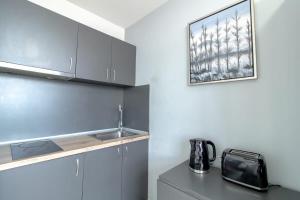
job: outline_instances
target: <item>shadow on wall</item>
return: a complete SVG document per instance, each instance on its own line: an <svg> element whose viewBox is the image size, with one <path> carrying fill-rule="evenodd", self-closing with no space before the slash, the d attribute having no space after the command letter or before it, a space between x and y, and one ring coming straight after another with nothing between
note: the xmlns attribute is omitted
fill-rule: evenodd
<svg viewBox="0 0 300 200"><path fill-rule="evenodd" d="M297 151L297 141L300 141L299 132L300 126L296 119L297 119L300 112L300 108L299 104L300 100L299 80L300 68L299 70L300 63L299 59L300 45L298 38L300 34L300 30L298 20L300 16L299 11L300 5L300 1L296 0L278 0L272 1L258 0L257 3L258 11L260 11L259 16L265 16L262 20L256 17L257 37L257 48L259 77L262 82L266 82L268 90L265 91L269 101L268 110L270 118L266 120L266 124L270 122L270 130L269 137L270 143L266 148L264 153L268 164L269 162L268 170L270 182L282 184L284 186L300 191L300 177L294 173L298 171L300 163L300 158L295 159L294 156ZM279 135L274 135L274 133L282 133ZM284 171L289 173L280 173Z"/></svg>

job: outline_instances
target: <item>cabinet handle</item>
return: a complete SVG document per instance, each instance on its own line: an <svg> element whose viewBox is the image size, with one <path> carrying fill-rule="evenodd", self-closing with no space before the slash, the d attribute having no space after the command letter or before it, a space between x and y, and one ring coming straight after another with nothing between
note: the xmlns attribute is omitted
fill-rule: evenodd
<svg viewBox="0 0 300 200"><path fill-rule="evenodd" d="M107 68L106 73L106 78L108 81L109 77L109 68Z"/></svg>
<svg viewBox="0 0 300 200"><path fill-rule="evenodd" d="M113 78L115 82L116 79L116 72L114 68L113 73Z"/></svg>
<svg viewBox="0 0 300 200"><path fill-rule="evenodd" d="M79 159L76 159L76 178L79 174Z"/></svg>
<svg viewBox="0 0 300 200"><path fill-rule="evenodd" d="M125 147L126 152L128 152L128 146Z"/></svg>
<svg viewBox="0 0 300 200"><path fill-rule="evenodd" d="M120 153L120 148L117 148L118 153Z"/></svg>
<svg viewBox="0 0 300 200"><path fill-rule="evenodd" d="M74 58L70 57L70 68L69 66L70 71L72 71L73 59Z"/></svg>

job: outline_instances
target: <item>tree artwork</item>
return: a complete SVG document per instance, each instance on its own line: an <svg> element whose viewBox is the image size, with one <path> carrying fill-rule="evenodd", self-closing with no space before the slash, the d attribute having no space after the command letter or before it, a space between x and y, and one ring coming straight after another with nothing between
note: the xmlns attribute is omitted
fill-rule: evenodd
<svg viewBox="0 0 300 200"><path fill-rule="evenodd" d="M230 37L230 33L231 27L230 27L228 19L226 17L225 26L225 30L224 28L225 35L224 42L226 46L225 52L226 54L225 61L226 59L226 71L229 72L229 61L231 49L229 45L229 42L231 38Z"/></svg>
<svg viewBox="0 0 300 200"><path fill-rule="evenodd" d="M221 39L220 32L220 25L218 17L216 21L216 27L215 25L216 29L215 31L216 35L216 42L215 40L216 46L216 51L217 65L218 73L222 72L221 71L220 55L221 56L220 50L221 46L221 42L220 37Z"/></svg>
<svg viewBox="0 0 300 200"><path fill-rule="evenodd" d="M252 48L251 43L252 43L251 28L250 22L251 21L247 20L247 24L246 26L247 30L247 34L246 38L248 45L248 55L249 67L253 66L252 65Z"/></svg>
<svg viewBox="0 0 300 200"><path fill-rule="evenodd" d="M232 18L234 22L232 34L233 35L235 39L234 38L235 42L237 63L237 69L235 70L239 71L240 69L240 60L241 56L240 47L241 40L240 36L241 34L242 28L239 24L239 20L242 18L238 15L238 11L236 9L235 16Z"/></svg>
<svg viewBox="0 0 300 200"><path fill-rule="evenodd" d="M251 8L252 4L251 0L244 0L223 10L204 18L191 23L189 27L190 35L189 43L190 49L190 75L189 79L191 84L204 83L209 82L228 81L237 79L241 80L246 79L256 78L256 69L254 57L255 56L255 52L253 37Z"/></svg>

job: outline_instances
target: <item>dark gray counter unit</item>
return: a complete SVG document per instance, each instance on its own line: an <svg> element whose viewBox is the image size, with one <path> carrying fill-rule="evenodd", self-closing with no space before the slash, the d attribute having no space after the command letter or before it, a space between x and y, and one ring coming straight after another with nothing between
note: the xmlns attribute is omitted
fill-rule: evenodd
<svg viewBox="0 0 300 200"><path fill-rule="evenodd" d="M222 179L221 174L221 170L217 168L212 168L208 174L202 175L193 173L188 167L188 163L185 162L159 176L158 183L158 200L166 200L170 199L175 200L196 200L194 199L203 200L300 200L300 193L295 191L284 188L278 187L273 187L267 192L257 192L253 190L228 182Z"/></svg>

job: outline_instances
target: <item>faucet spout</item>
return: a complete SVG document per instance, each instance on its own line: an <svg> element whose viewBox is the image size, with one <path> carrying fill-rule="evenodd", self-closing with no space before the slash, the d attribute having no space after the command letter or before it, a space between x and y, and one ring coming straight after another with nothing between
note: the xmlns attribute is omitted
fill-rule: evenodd
<svg viewBox="0 0 300 200"><path fill-rule="evenodd" d="M119 121L118 126L119 130L122 130L123 126L123 107L120 103L119 108Z"/></svg>

